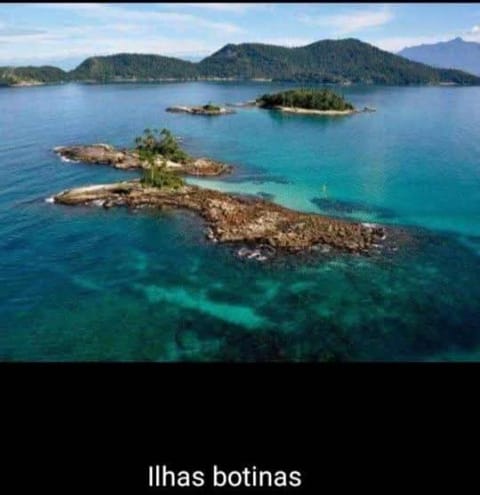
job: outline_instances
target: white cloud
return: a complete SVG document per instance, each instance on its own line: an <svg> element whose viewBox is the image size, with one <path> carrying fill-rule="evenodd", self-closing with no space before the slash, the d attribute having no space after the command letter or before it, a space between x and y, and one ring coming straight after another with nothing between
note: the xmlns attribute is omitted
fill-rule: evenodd
<svg viewBox="0 0 480 495"><path fill-rule="evenodd" d="M480 25L476 25L471 29L471 33L474 34L480 33Z"/></svg>
<svg viewBox="0 0 480 495"><path fill-rule="evenodd" d="M17 58L36 58L39 64L46 60L76 57L84 58L97 55L108 55L116 53L131 53L160 54L169 56L184 57L193 54L206 55L213 52L215 47L196 39L187 39L177 40L158 36L153 39L127 39L123 37L112 37L91 36L74 40L67 45L59 43L57 39L43 39L41 43L36 42L37 49L32 57L31 42L20 43L17 47ZM0 38L0 65L6 61L12 61L11 50L7 45L3 46Z"/></svg>
<svg viewBox="0 0 480 495"><path fill-rule="evenodd" d="M31 28L26 28L15 26L9 26L2 22L0 22L0 37L8 37L13 36L13 37L21 35L22 36L28 36L40 34L44 32L43 30Z"/></svg>
<svg viewBox="0 0 480 495"><path fill-rule="evenodd" d="M287 38L282 37L278 38L271 38L263 42L265 43L277 45L281 46L292 47L301 47L313 43L319 40L311 38Z"/></svg>
<svg viewBox="0 0 480 495"><path fill-rule="evenodd" d="M269 44L286 47L299 47L307 45L319 40L314 38L292 37L266 37L268 38L260 37L250 37L247 42L252 42L256 43Z"/></svg>
<svg viewBox="0 0 480 495"><path fill-rule="evenodd" d="M228 34L244 32L241 28L233 23L212 21L192 14L173 12L167 12L156 10L137 10L127 9L122 7L97 3L85 4L64 3L62 4L38 4L37 7L45 7L51 9L66 9L79 15L93 18L97 21L109 22L110 21L131 22L135 21L147 24L157 23L166 25L173 30L177 29L194 28L209 29Z"/></svg>
<svg viewBox="0 0 480 495"><path fill-rule="evenodd" d="M301 21L308 24L324 27L330 27L337 35L345 35L367 29L384 25L391 21L395 17L389 7L383 7L382 9L374 11L372 10L358 10L351 12L342 14L321 16L311 16L303 15L299 17Z"/></svg>
<svg viewBox="0 0 480 495"><path fill-rule="evenodd" d="M101 4L32 4L32 8L68 10L70 21L76 24L68 26L59 24L54 27L31 30L21 29L15 26L8 26L0 21L0 61L5 60L33 58L46 61L60 58L83 57L124 52L151 53L177 57L202 57L215 51L228 40L244 32L237 25L227 22L217 22L207 17L193 15L188 12L164 11L157 10L155 4L144 5L147 10L127 9L122 6Z"/></svg>
<svg viewBox="0 0 480 495"><path fill-rule="evenodd" d="M185 7L201 9L221 12L226 13L242 14L250 10L254 10L263 6L259 4L249 3L235 3L195 3L165 4L161 6L168 8L172 7L176 9Z"/></svg>

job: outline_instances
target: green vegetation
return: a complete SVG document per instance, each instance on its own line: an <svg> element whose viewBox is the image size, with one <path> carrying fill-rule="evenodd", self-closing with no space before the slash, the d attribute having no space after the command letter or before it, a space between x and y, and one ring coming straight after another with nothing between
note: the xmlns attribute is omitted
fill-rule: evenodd
<svg viewBox="0 0 480 495"><path fill-rule="evenodd" d="M451 83L464 84L480 84L480 77L458 70L434 68L379 49L371 45L355 39L325 40L301 47L291 48L257 43L229 44L210 56L197 63L159 55L121 54L88 58L72 71L68 72L52 67L0 68L0 83L11 84L23 78L40 82L81 81L110 82L123 81L191 80L214 78L251 79L270 79L278 81L341 83L345 82L394 85Z"/></svg>
<svg viewBox="0 0 480 495"><path fill-rule="evenodd" d="M191 157L179 146L178 142L169 130L164 128L160 131L156 129L145 129L143 136L138 137L135 139L136 149L140 152L146 151L151 152L155 155L159 155L168 160L178 163L186 164L191 161Z"/></svg>
<svg viewBox="0 0 480 495"><path fill-rule="evenodd" d="M22 83L53 83L67 81L69 77L68 73L56 67L49 66L35 67L30 66L26 67L0 67L0 85L12 85Z"/></svg>
<svg viewBox="0 0 480 495"><path fill-rule="evenodd" d="M87 59L83 62L74 70L70 74L71 78L75 80L91 80L105 82L119 80L139 80L143 81L169 79L191 79L195 77L197 73L195 64L175 58L153 55L131 54L116 54L118 55L93 57Z"/></svg>
<svg viewBox="0 0 480 495"><path fill-rule="evenodd" d="M303 47L291 48L252 43L236 45L230 44L199 63L199 71L204 76L228 77L249 79L256 78L264 78L287 81L335 83L347 82L401 85L410 84L435 84L441 82L453 82L463 84L479 84L480 78L458 70L436 69L423 64L413 62L355 39L346 39L342 40L324 40Z"/></svg>
<svg viewBox="0 0 480 495"><path fill-rule="evenodd" d="M202 109L207 111L214 112L220 112L221 110L221 108L220 107L209 102L208 104L202 106Z"/></svg>
<svg viewBox="0 0 480 495"><path fill-rule="evenodd" d="M353 105L337 94L327 89L294 89L273 94L266 94L257 99L257 102L261 107L270 108L278 106L291 107L325 111L330 110L345 111L354 109Z"/></svg>
<svg viewBox="0 0 480 495"><path fill-rule="evenodd" d="M144 169L142 180L142 184L163 188L169 188L178 189L184 185L184 180L176 174L167 168L167 160L173 161L179 163L186 163L192 159L179 147L179 144L168 129L163 129L162 131L145 129L143 135L136 138L135 143L140 159L148 164L148 167Z"/></svg>

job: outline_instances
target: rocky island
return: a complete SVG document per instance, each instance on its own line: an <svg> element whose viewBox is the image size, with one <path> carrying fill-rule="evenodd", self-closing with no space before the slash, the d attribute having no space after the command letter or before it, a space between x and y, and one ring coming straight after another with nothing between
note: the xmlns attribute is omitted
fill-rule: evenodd
<svg viewBox="0 0 480 495"><path fill-rule="evenodd" d="M66 161L81 162L93 164L102 164L109 165L115 168L124 170L131 169L144 169L149 167L147 161L142 159L138 149L119 149L107 144L100 143L89 145L59 146L53 149L60 157ZM178 157L174 159L162 157L159 153L154 160L156 165L160 165L163 160L167 169L175 173L194 176L217 176L231 171L232 167L228 165L206 158Z"/></svg>
<svg viewBox="0 0 480 495"><path fill-rule="evenodd" d="M82 187L64 191L54 196L54 203L69 205L89 205L102 206L106 208L122 206L133 208L170 208L191 210L199 214L208 224L207 238L215 242L242 243L257 249L265 245L277 250L283 250L294 252L316 249L332 248L355 253L367 253L384 239L386 234L383 227L335 219L320 215L297 212L259 198L230 194L190 185L184 185L176 189L167 187L160 188L144 184L138 180L110 184Z"/></svg>
<svg viewBox="0 0 480 495"><path fill-rule="evenodd" d="M235 113L233 110L208 103L208 104L201 106L173 106L166 109L167 112L178 113L186 113L194 115L214 116L227 115Z"/></svg>
<svg viewBox="0 0 480 495"><path fill-rule="evenodd" d="M235 243L252 248L291 252L337 249L354 253L367 253L378 246L386 237L386 229L382 227L326 217L321 215L294 211L258 197L230 194L186 184L177 172L194 175L217 175L230 170L228 166L222 164L212 170L210 164L218 163L205 159L203 163L190 158L181 148L168 130L164 129L157 135L154 131L146 130L143 136L136 139L137 147L133 150L118 150L106 144L56 148L57 153L62 157L90 163L106 164L118 168L138 168L142 170L143 178L115 183L75 188L58 193L51 199L55 203L69 205L92 205L107 208L123 206L131 208L186 209L196 212L206 221L208 227L207 238L214 242Z"/></svg>

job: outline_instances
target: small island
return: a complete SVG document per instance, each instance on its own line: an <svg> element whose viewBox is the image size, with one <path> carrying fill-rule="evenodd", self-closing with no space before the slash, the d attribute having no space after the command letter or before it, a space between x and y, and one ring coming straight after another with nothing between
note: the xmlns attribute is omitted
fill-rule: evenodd
<svg viewBox="0 0 480 495"><path fill-rule="evenodd" d="M141 178L117 183L80 187L60 192L51 198L51 202L67 205L92 205L107 208L125 206L130 208L185 209L195 212L207 222L207 238L213 242L233 243L242 246L238 253L241 258L246 253L261 261L267 258L263 253L318 251L325 252L331 248L349 252L367 254L378 247L386 237L385 227L331 218L321 215L294 211L258 197L225 193L187 184L178 172L195 175L210 175L201 168L192 174L191 166L199 162L190 158L167 129L157 132L146 130L143 135L137 138L135 150L119 151L106 144L99 144L85 147L55 148L60 155L91 163L103 163L119 168L139 168L142 172ZM231 169L224 167L217 173L222 173ZM207 164L216 162L204 159Z"/></svg>
<svg viewBox="0 0 480 495"><path fill-rule="evenodd" d="M167 112L178 113L186 113L194 115L215 116L223 115L227 115L235 113L233 110L222 107L209 103L202 106L173 106L166 109Z"/></svg>
<svg viewBox="0 0 480 495"><path fill-rule="evenodd" d="M273 94L265 94L256 100L256 105L261 108L270 109L274 109L290 113L306 114L329 115L348 115L360 112L349 102L347 102L343 97L328 89L306 89L302 88L289 90Z"/></svg>
<svg viewBox="0 0 480 495"><path fill-rule="evenodd" d="M378 226L330 218L322 215L297 212L260 198L230 194L173 181L165 176L160 181L160 176L154 175L150 177L148 173L143 179L110 184L81 187L61 192L52 198L55 203L67 205L92 205L107 208L125 206L130 208L185 209L193 211L200 215L207 223L207 238L213 242L232 243L249 246L253 250L267 247L276 252L300 252L321 250L323 253L331 248L352 253L367 254L380 245L386 237L386 228Z"/></svg>
<svg viewBox="0 0 480 495"><path fill-rule="evenodd" d="M153 156L154 165L163 166L173 173L196 176L217 176L231 171L231 166L206 158L193 158L180 148L175 138L168 129L163 129L162 131L145 129L143 136L136 139L136 147L132 149L118 149L110 145L101 143L89 145L60 146L53 149L64 161L109 165L115 168L126 170L131 169L143 169L151 167L144 155L146 149L151 149Z"/></svg>

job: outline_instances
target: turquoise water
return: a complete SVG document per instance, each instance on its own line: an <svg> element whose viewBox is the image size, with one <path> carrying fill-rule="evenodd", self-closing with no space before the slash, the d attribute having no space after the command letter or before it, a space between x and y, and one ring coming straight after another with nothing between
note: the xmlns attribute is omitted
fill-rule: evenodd
<svg viewBox="0 0 480 495"><path fill-rule="evenodd" d="M288 85L265 83L187 83L179 84L72 85L0 89L0 361L140 360L146 361L209 360L238 361L283 360L479 360L480 347L480 88L415 87L403 88L348 87L341 90L356 106L375 106L378 112L346 117L289 116L266 110L239 109L236 115L214 118L165 113L167 105L240 102ZM287 258L264 263L238 259L231 247L207 243L201 221L191 213L135 212L88 207L64 207L44 200L67 187L108 182L137 175L104 167L63 162L50 150L57 145L103 142L127 147L145 127L169 127L190 153L214 158L236 165L236 173L222 180L188 179L192 182L227 191L272 195L276 202L298 209L405 227L413 240L396 252L371 258L333 254L298 260Z"/></svg>

